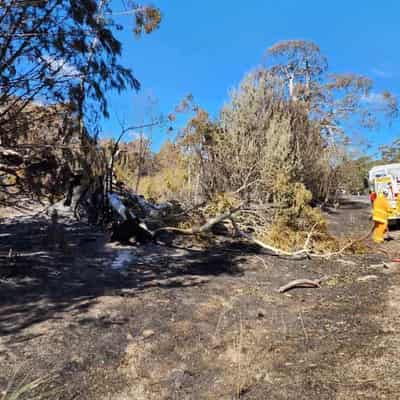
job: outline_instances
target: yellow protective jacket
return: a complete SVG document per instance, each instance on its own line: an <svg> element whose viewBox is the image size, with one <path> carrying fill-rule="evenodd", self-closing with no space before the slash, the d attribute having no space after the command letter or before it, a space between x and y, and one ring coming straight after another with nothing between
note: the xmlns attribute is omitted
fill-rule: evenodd
<svg viewBox="0 0 400 400"><path fill-rule="evenodd" d="M387 224L388 220L390 206L389 202L386 197L380 195L374 200L373 207L373 220L377 222L383 223Z"/></svg>

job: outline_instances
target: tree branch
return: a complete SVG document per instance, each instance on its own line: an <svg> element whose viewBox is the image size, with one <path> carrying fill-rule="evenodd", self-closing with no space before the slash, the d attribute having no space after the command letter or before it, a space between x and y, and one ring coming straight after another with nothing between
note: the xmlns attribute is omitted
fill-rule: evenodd
<svg viewBox="0 0 400 400"><path fill-rule="evenodd" d="M240 210L243 204L240 205L228 211L213 218L208 221L203 225L199 227L195 227L187 229L184 229L172 227L165 227L157 229L153 232L153 236L155 236L162 232L175 232L179 234L186 235L193 235L205 232L209 230L215 225L225 220L230 218L233 214Z"/></svg>

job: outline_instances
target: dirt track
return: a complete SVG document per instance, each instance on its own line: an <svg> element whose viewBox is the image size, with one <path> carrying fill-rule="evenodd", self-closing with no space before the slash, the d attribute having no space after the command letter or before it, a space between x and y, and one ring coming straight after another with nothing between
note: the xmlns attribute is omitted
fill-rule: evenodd
<svg viewBox="0 0 400 400"><path fill-rule="evenodd" d="M389 252L389 256L377 251L367 256L354 256L335 261L315 260L292 261L264 254L256 248L225 241L207 249L193 248L182 242L173 247L151 245L123 250L125 265L114 269L111 264L122 250L107 246L103 235L78 224L67 225L63 230L62 246L52 242L47 220L4 220L0 228L1 273L0 292L0 389L4 389L15 370L19 368L17 380L26 375L33 378L55 372L51 384L59 393L50 398L95 400L202 399L395 399L400 398L400 279L396 266L385 268L380 264L400 252L398 240L385 243L382 248ZM369 225L367 204L350 203L329 216L331 230L336 233L364 233ZM320 289L299 289L280 295L275 289L296 278L318 278L329 276ZM14 255L7 257L11 247Z"/></svg>

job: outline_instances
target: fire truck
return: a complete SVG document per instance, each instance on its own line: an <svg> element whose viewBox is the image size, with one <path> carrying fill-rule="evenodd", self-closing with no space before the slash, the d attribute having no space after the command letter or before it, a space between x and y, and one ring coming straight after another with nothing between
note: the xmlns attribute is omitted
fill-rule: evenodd
<svg viewBox="0 0 400 400"><path fill-rule="evenodd" d="M389 217L390 220L400 220L400 162L395 164L379 165L372 168L369 172L369 186L371 203L380 194L387 190L388 193L388 198L390 206Z"/></svg>

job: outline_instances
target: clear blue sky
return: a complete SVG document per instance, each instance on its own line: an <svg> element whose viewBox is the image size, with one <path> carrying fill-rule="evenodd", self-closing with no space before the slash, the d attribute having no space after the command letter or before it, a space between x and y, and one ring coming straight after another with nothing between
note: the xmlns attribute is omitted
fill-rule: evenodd
<svg viewBox="0 0 400 400"><path fill-rule="evenodd" d="M400 33L400 0L337 0L333 1L301 0L272 1L264 0L235 1L221 0L154 0L154 4L162 10L163 18L160 30L136 40L129 29L119 35L124 47L123 63L131 67L142 85L141 94L135 95L132 91L110 96L111 119L103 124L104 135L110 136L119 130L117 115L128 124L140 123L145 117L145 98L149 96L158 100L158 104L152 107L154 111L169 114L186 94L192 93L197 103L215 116L226 99L230 88L237 85L245 74L261 62L266 49L277 41L288 39L305 39L312 40L319 44L323 53L328 57L330 70L336 72L354 72L367 75L376 80L377 90L387 89L400 96L400 53L399 49ZM395 137L400 135L400 126L397 122L392 128L385 127L369 136L375 146L389 142ZM164 131L153 132L154 147L156 150L167 136ZM126 16L120 22L129 22Z"/></svg>

